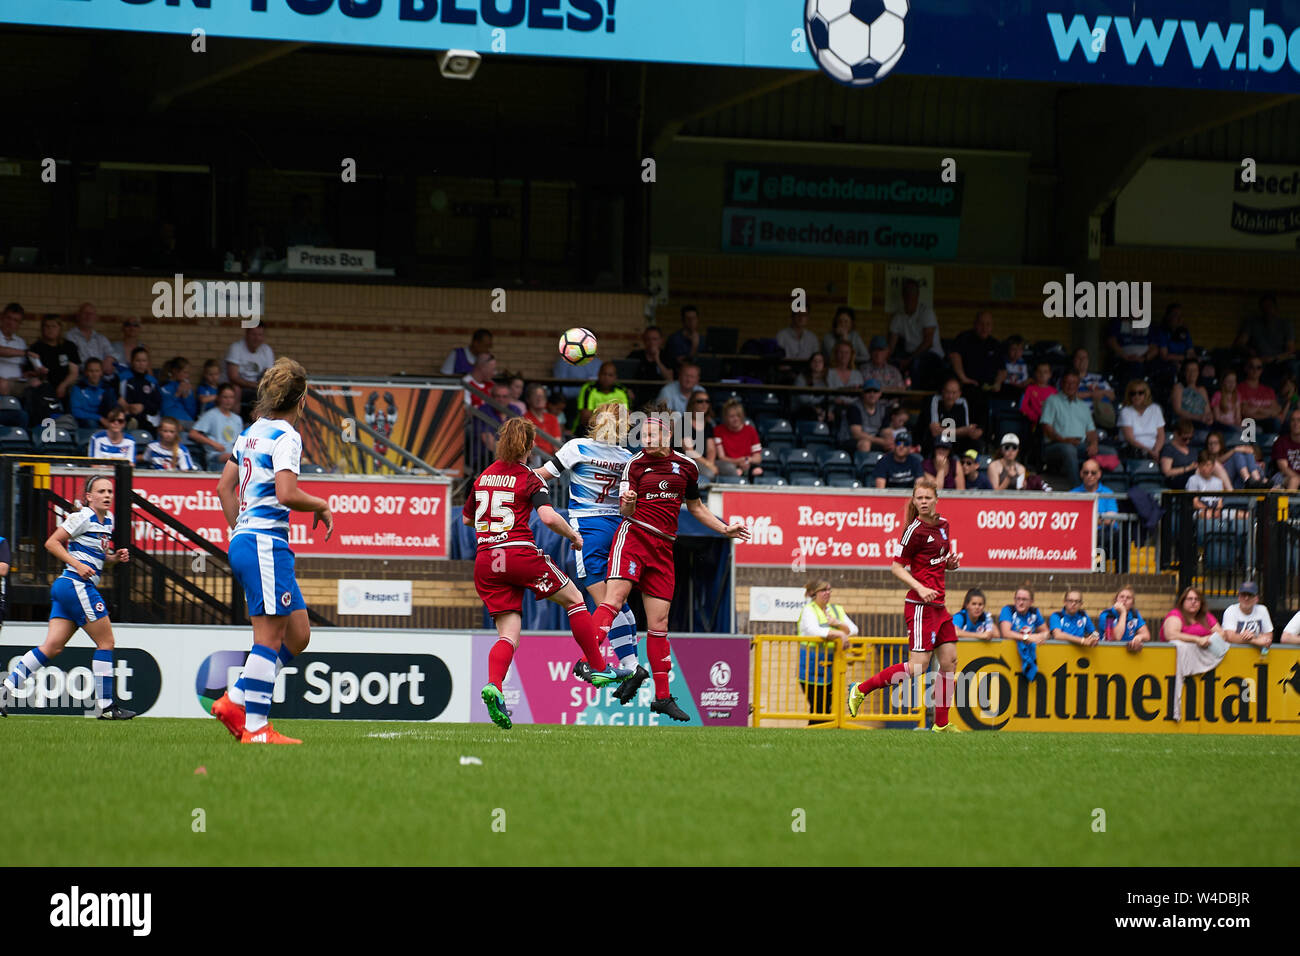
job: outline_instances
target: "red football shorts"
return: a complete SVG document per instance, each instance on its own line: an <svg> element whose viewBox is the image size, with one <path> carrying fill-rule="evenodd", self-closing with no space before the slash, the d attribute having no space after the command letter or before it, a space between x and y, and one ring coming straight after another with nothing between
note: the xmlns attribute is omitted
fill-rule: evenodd
<svg viewBox="0 0 1300 956"><path fill-rule="evenodd" d="M619 578L633 581L644 596L672 601L675 585L675 570L672 541L661 537L625 519L616 532L609 559L607 578Z"/></svg>
<svg viewBox="0 0 1300 956"><path fill-rule="evenodd" d="M540 598L545 598L566 586L570 580L541 550L531 546L511 546L480 549L475 558L474 581L476 590L491 616L512 612L522 612L523 590L530 590Z"/></svg>
<svg viewBox="0 0 1300 956"><path fill-rule="evenodd" d="M939 644L957 641L957 637L951 616L943 605L922 604L905 601L905 614L910 651L931 651Z"/></svg>

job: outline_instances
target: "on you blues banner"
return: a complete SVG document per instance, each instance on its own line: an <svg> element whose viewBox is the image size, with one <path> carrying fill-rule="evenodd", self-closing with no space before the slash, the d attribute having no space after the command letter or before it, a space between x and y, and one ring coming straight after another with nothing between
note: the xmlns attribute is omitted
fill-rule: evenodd
<svg viewBox="0 0 1300 956"><path fill-rule="evenodd" d="M816 70L805 34L804 0L340 0L12 0L0 8L0 22L180 34L199 28L214 36L430 49L465 48L494 53ZM966 0L960 3L911 0L904 18L905 50L893 73L1300 93L1300 7L1287 0L1224 3L1207 0L1144 0L1143 4L1068 3L1063 0Z"/></svg>

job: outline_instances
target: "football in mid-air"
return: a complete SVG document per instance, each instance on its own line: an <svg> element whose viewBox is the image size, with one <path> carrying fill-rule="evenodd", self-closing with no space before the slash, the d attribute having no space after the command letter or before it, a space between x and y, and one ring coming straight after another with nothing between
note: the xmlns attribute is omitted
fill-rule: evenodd
<svg viewBox="0 0 1300 956"><path fill-rule="evenodd" d="M571 328L563 333L559 341L559 353L566 362L576 366L585 365L595 358L597 349L597 338L590 330L583 328Z"/></svg>
<svg viewBox="0 0 1300 956"><path fill-rule="evenodd" d="M908 11L909 0L806 0L805 21L809 50L822 71L842 84L859 87L870 85L882 79L895 67L904 52L904 21Z"/></svg>

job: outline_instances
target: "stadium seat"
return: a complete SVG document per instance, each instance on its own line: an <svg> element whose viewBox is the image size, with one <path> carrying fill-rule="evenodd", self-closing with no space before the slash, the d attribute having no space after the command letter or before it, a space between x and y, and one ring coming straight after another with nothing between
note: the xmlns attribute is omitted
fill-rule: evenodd
<svg viewBox="0 0 1300 956"><path fill-rule="evenodd" d="M779 475L769 473L765 473L756 477L752 483L756 486L786 486L788 483L785 478Z"/></svg>
<svg viewBox="0 0 1300 956"><path fill-rule="evenodd" d="M780 464L782 455L794 448L793 444L786 442L774 442L763 446L762 453L762 460L765 465L769 463L775 465Z"/></svg>
<svg viewBox="0 0 1300 956"><path fill-rule="evenodd" d="M12 395L0 396L0 426L25 428L28 423L26 414L20 401Z"/></svg>
<svg viewBox="0 0 1300 956"><path fill-rule="evenodd" d="M1125 469L1133 484L1154 479L1157 482L1163 482L1163 475L1157 462L1145 457L1140 459L1130 459L1125 462Z"/></svg>
<svg viewBox="0 0 1300 956"><path fill-rule="evenodd" d="M825 445L829 446L833 440L828 426L825 422L811 421L799 421L797 428L797 432L802 444L806 447Z"/></svg>
<svg viewBox="0 0 1300 956"><path fill-rule="evenodd" d="M805 473L799 472L792 476L790 481L791 485L801 487L824 487L825 483L822 478L810 473Z"/></svg>
<svg viewBox="0 0 1300 956"><path fill-rule="evenodd" d="M883 456L881 451L861 451L855 452L853 459L853 463L858 470L872 470Z"/></svg>
<svg viewBox="0 0 1300 956"><path fill-rule="evenodd" d="M43 454L56 455L75 455L81 453L74 434L67 429L57 428L50 442L41 442L42 431L33 432L33 438L38 450Z"/></svg>
<svg viewBox="0 0 1300 956"><path fill-rule="evenodd" d="M1266 461L1271 460L1271 454L1273 447L1279 436L1275 433L1271 433L1261 437L1258 443Z"/></svg>
<svg viewBox="0 0 1300 956"><path fill-rule="evenodd" d="M326 468L321 465L313 463L304 463L300 464L300 474L306 474L319 475L328 473Z"/></svg>
<svg viewBox="0 0 1300 956"><path fill-rule="evenodd" d="M982 472L987 470L992 460L992 456L989 454L979 454L977 458L977 467ZM998 436L999 440L1002 436Z"/></svg>
<svg viewBox="0 0 1300 956"><path fill-rule="evenodd" d="M787 468L792 466L805 468L814 472L818 471L817 457L813 450L805 448L792 448L780 455L782 465Z"/></svg>
<svg viewBox="0 0 1300 956"><path fill-rule="evenodd" d="M93 428L82 428L80 427L76 430L75 437L76 442L80 449L84 452L87 448L91 439L98 430Z"/></svg>
<svg viewBox="0 0 1300 956"><path fill-rule="evenodd" d="M720 474L711 480L715 484L740 485L744 485L748 483L744 476L733 474L729 475Z"/></svg>
<svg viewBox="0 0 1300 956"><path fill-rule="evenodd" d="M125 432L126 436L134 440L137 446L137 451L142 452L147 445L153 441L152 435L147 431L143 429L134 429Z"/></svg>
<svg viewBox="0 0 1300 956"><path fill-rule="evenodd" d="M841 474L833 474L828 476L826 483L828 487L837 488L863 488L863 483L851 475Z"/></svg>
<svg viewBox="0 0 1300 956"><path fill-rule="evenodd" d="M827 447L818 450L817 456L823 475L828 478L833 474L844 474L852 476L855 472L855 468L852 457L844 451Z"/></svg>
<svg viewBox="0 0 1300 956"><path fill-rule="evenodd" d="M1128 475L1120 470L1109 474L1103 475L1101 483L1113 491L1118 494L1126 492L1130 486L1130 479Z"/></svg>
<svg viewBox="0 0 1300 956"><path fill-rule="evenodd" d="M29 452L33 450L33 444L27 429L19 427L5 427L0 429L0 453L18 453Z"/></svg>
<svg viewBox="0 0 1300 956"><path fill-rule="evenodd" d="M747 410L756 415L774 415L779 416L783 414L783 402L777 394L770 392L765 392L754 396L747 404Z"/></svg>
<svg viewBox="0 0 1300 956"><path fill-rule="evenodd" d="M775 441L787 441L793 443L794 431L789 421L783 418L768 418L760 415L757 426L761 440L766 444Z"/></svg>

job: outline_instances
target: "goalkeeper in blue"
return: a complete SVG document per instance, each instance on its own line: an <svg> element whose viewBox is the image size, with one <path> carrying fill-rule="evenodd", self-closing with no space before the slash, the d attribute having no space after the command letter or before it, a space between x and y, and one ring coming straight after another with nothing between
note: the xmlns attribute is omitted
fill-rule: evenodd
<svg viewBox="0 0 1300 956"><path fill-rule="evenodd" d="M607 564L614 537L623 520L619 512L619 484L624 466L634 455L624 445L627 430L626 407L616 401L599 405L593 412L587 437L573 439L559 448L554 461L549 461L534 471L543 482L555 480L567 469L571 472L568 515L571 526L583 536L584 549L575 553L577 582L601 605L605 593ZM638 662L636 623L631 607L625 602L608 632L609 642L618 659L615 672L629 677L612 693L621 704L629 704L650 673Z"/></svg>

